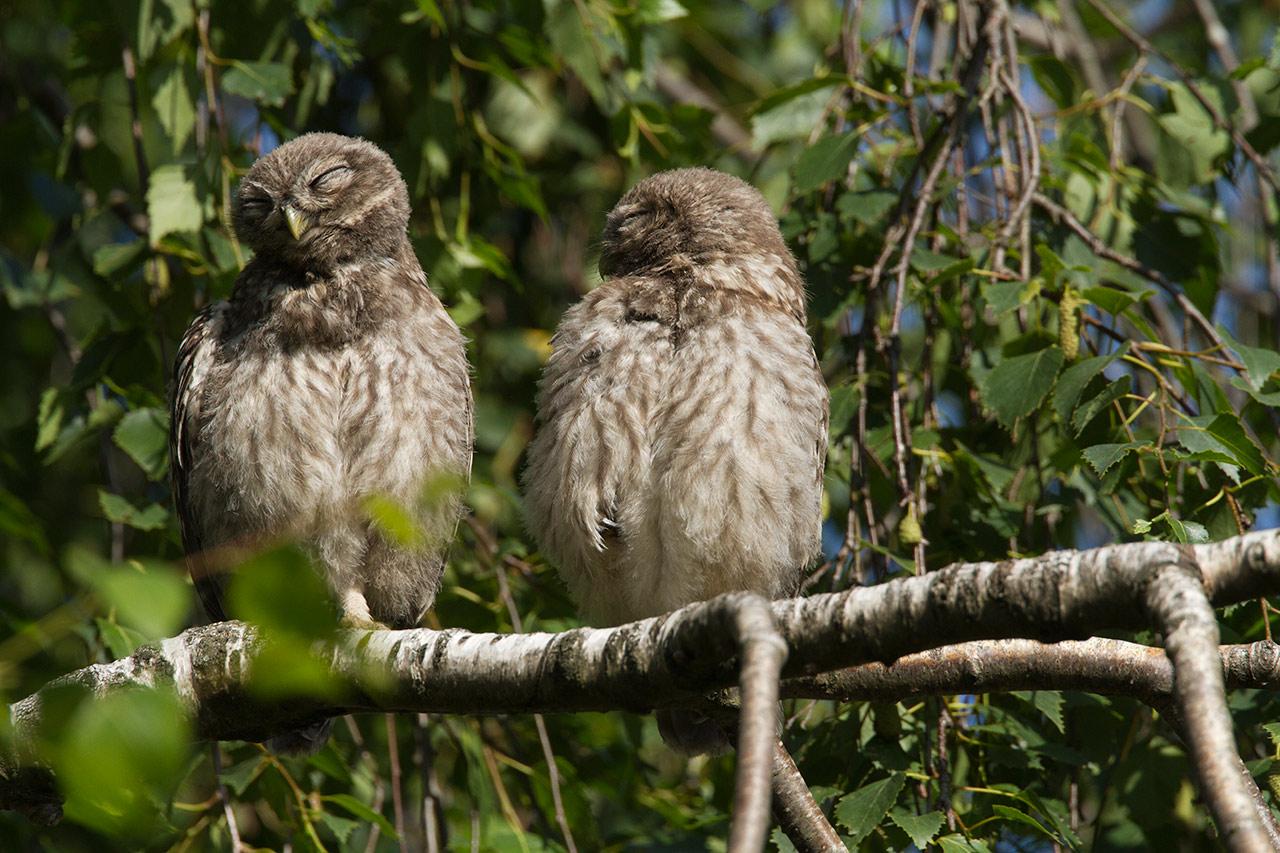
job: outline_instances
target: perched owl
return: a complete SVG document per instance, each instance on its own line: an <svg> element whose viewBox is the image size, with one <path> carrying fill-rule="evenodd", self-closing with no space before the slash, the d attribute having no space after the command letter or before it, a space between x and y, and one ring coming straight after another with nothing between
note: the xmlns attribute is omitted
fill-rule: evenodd
<svg viewBox="0 0 1280 853"><path fill-rule="evenodd" d="M828 395L806 328L804 283L766 202L752 186L721 172L700 168L662 172L641 182L623 197L606 219L600 265L605 281L564 315L540 384L537 435L531 445L524 483L529 526L561 573L587 620L607 626L654 615L730 591L749 590L774 598L794 593L804 567L819 553L823 470L827 441ZM720 741L713 727L679 712L658 717L668 743L698 752Z"/></svg>
<svg viewBox="0 0 1280 853"><path fill-rule="evenodd" d="M408 190L390 158L369 141L320 133L301 136L259 159L240 183L232 211L236 235L255 252L227 299L199 313L182 340L175 367L170 443L173 492L197 591L210 621L225 620L222 574L206 570L198 555L226 546L248 546L281 538L296 539L315 556L349 625L414 627L437 594L447 547L461 512L460 485L471 472L472 408L464 338L429 287L407 237ZM411 545L391 539L369 519L368 500L390 498L418 516L423 543ZM437 484L451 481L456 485L440 499Z"/></svg>

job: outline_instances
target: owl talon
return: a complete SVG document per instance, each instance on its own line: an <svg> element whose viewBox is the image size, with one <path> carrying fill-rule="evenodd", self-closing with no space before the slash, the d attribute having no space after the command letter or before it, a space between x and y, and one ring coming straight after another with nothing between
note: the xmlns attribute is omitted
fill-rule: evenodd
<svg viewBox="0 0 1280 853"><path fill-rule="evenodd" d="M352 630L370 630L379 631L392 630L388 625L373 619L369 616L350 613L344 613L340 620L341 627Z"/></svg>

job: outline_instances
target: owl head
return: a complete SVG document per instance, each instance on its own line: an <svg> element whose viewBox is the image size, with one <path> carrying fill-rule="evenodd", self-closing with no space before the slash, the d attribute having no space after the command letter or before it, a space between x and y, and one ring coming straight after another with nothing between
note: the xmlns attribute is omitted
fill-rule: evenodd
<svg viewBox="0 0 1280 853"><path fill-rule="evenodd" d="M680 255L692 263L731 262L766 256L775 262L795 266L779 230L776 219L766 200L754 187L731 175L707 168L685 168L657 173L631 188L608 215L603 235L600 271L605 276L645 275L659 270Z"/></svg>
<svg viewBox="0 0 1280 853"><path fill-rule="evenodd" d="M410 212L407 189L390 156L366 140L329 133L308 133L282 145L256 161L238 187L231 213L237 237L261 257L308 270L328 270L339 264L394 256L404 240Z"/></svg>

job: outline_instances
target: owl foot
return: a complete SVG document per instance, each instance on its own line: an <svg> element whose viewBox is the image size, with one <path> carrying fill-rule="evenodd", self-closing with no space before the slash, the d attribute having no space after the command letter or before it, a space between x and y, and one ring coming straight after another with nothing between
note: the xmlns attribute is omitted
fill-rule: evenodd
<svg viewBox="0 0 1280 853"><path fill-rule="evenodd" d="M341 626L348 629L367 630L391 630L388 626L374 619L371 614L366 600L362 592L356 589L349 589L342 595L342 615L340 621Z"/></svg>
<svg viewBox="0 0 1280 853"><path fill-rule="evenodd" d="M389 626L372 618L372 617L366 614L362 615L345 612L339 621L342 628L356 630L392 630Z"/></svg>

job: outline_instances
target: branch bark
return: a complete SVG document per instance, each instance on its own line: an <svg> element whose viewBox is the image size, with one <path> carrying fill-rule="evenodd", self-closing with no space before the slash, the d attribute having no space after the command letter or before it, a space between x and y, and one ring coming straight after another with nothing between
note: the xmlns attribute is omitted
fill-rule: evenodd
<svg viewBox="0 0 1280 853"><path fill-rule="evenodd" d="M260 740L276 732L349 711L485 714L651 709L699 704L708 692L736 686L742 655L737 622L751 596L736 594L689 606L662 616L608 629L577 629L557 634L474 634L458 630L347 632L317 646L342 690L337 701L264 699L253 690L254 661L266 641L254 627L230 621L193 629L113 663L96 665L71 673L10 707L16 743L28 748L17 764L33 763L29 748L41 723L42 698L52 689L77 685L95 694L123 688L171 686L190 712L201 738ZM1159 595L1169 567L1195 560L1206 599L1217 606L1280 592L1280 531L1265 531L1188 549L1160 542L1114 545L1088 551L1063 551L1022 560L955 565L927 575L898 579L878 586L771 603L772 615L789 650L784 676L814 675L872 661L888 661L944 643L998 638L1075 639L1106 629L1170 628L1172 617ZM1216 729L1214 751L1231 742L1229 721L1219 714L1192 728L1192 741ZM1173 667L1191 666L1196 679L1208 668L1202 647L1191 664L1178 648ZM1214 797L1208 799L1223 830L1236 826L1236 811L1220 813ZM1205 752L1192 743L1197 763ZM11 797L0 805L21 806Z"/></svg>

